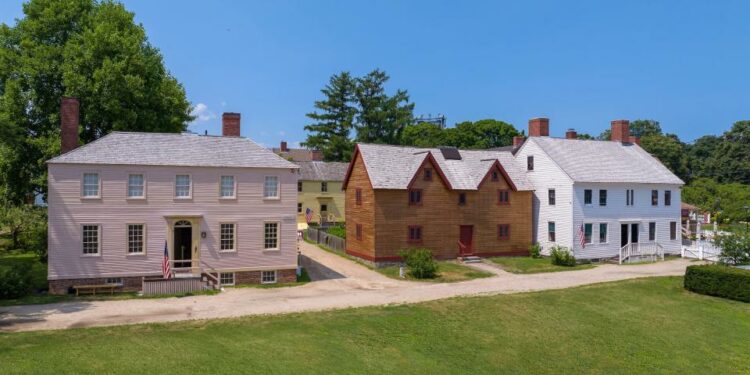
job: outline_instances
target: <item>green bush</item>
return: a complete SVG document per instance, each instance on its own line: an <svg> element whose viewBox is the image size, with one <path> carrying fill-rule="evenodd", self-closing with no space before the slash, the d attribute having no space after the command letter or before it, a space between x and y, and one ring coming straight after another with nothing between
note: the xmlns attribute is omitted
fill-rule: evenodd
<svg viewBox="0 0 750 375"><path fill-rule="evenodd" d="M551 250L550 254L551 256L551 263L555 265L570 267L576 266L576 259L568 249L563 247L558 246L554 246Z"/></svg>
<svg viewBox="0 0 750 375"><path fill-rule="evenodd" d="M346 238L346 230L345 226L342 226L338 225L336 226L332 226L326 229L327 233L340 238Z"/></svg>
<svg viewBox="0 0 750 375"><path fill-rule="evenodd" d="M32 274L30 265L26 264L17 264L12 267L0 267L0 299L15 299L29 294L33 287Z"/></svg>
<svg viewBox="0 0 750 375"><path fill-rule="evenodd" d="M418 279L427 279L436 277L438 269L438 264L434 259L430 250L422 248L415 249L409 249L401 252L400 255L404 260L410 275Z"/></svg>
<svg viewBox="0 0 750 375"><path fill-rule="evenodd" d="M684 287L689 290L698 293L746 302L750 302L750 270L740 269L723 265L696 265L687 267L684 279Z"/></svg>
<svg viewBox="0 0 750 375"><path fill-rule="evenodd" d="M722 263L729 264L742 264L750 262L750 232L742 231L717 236L715 243L721 249L720 259Z"/></svg>
<svg viewBox="0 0 750 375"><path fill-rule="evenodd" d="M537 243L530 245L529 250L530 256L533 258L540 258L541 256L541 246Z"/></svg>

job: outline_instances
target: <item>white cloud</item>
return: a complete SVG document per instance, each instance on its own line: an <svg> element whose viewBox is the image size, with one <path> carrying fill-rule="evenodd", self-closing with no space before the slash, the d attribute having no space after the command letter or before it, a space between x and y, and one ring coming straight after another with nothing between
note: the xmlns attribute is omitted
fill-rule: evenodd
<svg viewBox="0 0 750 375"><path fill-rule="evenodd" d="M191 113L195 118L194 122L205 122L216 118L217 117L215 113L209 109L207 105L203 103L196 104Z"/></svg>

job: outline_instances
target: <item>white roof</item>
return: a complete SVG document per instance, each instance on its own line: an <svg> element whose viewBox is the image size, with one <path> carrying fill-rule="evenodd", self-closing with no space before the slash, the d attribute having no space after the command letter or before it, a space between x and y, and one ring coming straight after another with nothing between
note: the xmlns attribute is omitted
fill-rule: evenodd
<svg viewBox="0 0 750 375"><path fill-rule="evenodd" d="M529 137L526 142L534 142L575 182L633 183L660 184L674 184L681 185L685 183L674 174L657 159L647 152L637 144L608 141L566 139L546 137Z"/></svg>
<svg viewBox="0 0 750 375"><path fill-rule="evenodd" d="M479 184L494 163L498 161L510 178L518 190L533 190L531 183L525 178L525 173L516 163L512 154L507 151L475 150L460 150L461 160L446 160L439 148L423 148L369 144L359 144L358 147L374 189L406 189L417 171L427 157L431 154L453 189L460 190L476 190Z"/></svg>
<svg viewBox="0 0 750 375"><path fill-rule="evenodd" d="M247 167L270 168L298 168L298 166L286 160L247 138L239 137L206 136L187 133L113 132L103 137L50 160L47 163L130 165L187 166L212 167Z"/></svg>

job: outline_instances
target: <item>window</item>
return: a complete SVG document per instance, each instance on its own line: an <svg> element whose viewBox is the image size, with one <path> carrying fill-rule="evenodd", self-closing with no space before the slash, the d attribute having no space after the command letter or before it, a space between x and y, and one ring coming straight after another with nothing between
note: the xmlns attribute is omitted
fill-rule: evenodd
<svg viewBox="0 0 750 375"><path fill-rule="evenodd" d="M303 183L302 181L298 181L297 184L297 190L298 192L302 192L303 188Z"/></svg>
<svg viewBox="0 0 750 375"><path fill-rule="evenodd" d="M548 222L548 241L551 242L555 242L556 240L556 235L555 237L556 231L556 229L555 222Z"/></svg>
<svg viewBox="0 0 750 375"><path fill-rule="evenodd" d="M123 284L123 279L118 277L114 277L116 278L105 278L105 284L113 285L117 285L122 286Z"/></svg>
<svg viewBox="0 0 750 375"><path fill-rule="evenodd" d="M527 170L529 171L533 171L534 169L534 157L532 156L527 156Z"/></svg>
<svg viewBox="0 0 750 375"><path fill-rule="evenodd" d="M362 230L363 232L362 224L356 224L356 230L355 234L356 240L362 241Z"/></svg>
<svg viewBox="0 0 750 375"><path fill-rule="evenodd" d="M355 202L357 206L362 205L362 192L361 188L357 188L355 191Z"/></svg>
<svg viewBox="0 0 750 375"><path fill-rule="evenodd" d="M608 233L608 224L606 223L600 223L599 226L599 243L606 243L607 241Z"/></svg>
<svg viewBox="0 0 750 375"><path fill-rule="evenodd" d="M673 222L670 222L670 240L676 240L677 238L677 224L675 221L671 221Z"/></svg>
<svg viewBox="0 0 750 375"><path fill-rule="evenodd" d="M327 209L327 204L321 204L320 207L320 211L321 213L329 211Z"/></svg>
<svg viewBox="0 0 750 375"><path fill-rule="evenodd" d="M510 237L510 225L508 224L499 224L498 227L498 239L501 240L508 240Z"/></svg>
<svg viewBox="0 0 750 375"><path fill-rule="evenodd" d="M420 189L411 189L408 191L409 197L409 205L421 205L422 201L422 190Z"/></svg>
<svg viewBox="0 0 750 375"><path fill-rule="evenodd" d="M591 205L592 203L592 190L590 189L585 189L584 192L584 204L587 205Z"/></svg>
<svg viewBox="0 0 750 375"><path fill-rule="evenodd" d="M429 181L432 180L432 169L426 168L424 170L424 179L425 181Z"/></svg>
<svg viewBox="0 0 750 375"><path fill-rule="evenodd" d="M100 232L100 225L83 225L82 230L82 250L84 255L95 255L99 254Z"/></svg>
<svg viewBox="0 0 750 375"><path fill-rule="evenodd" d="M232 223L220 223L220 251L235 251L236 233L236 224Z"/></svg>
<svg viewBox="0 0 750 375"><path fill-rule="evenodd" d="M494 181L499 181L499 175L498 171L494 170L493 170L491 174L491 180Z"/></svg>
<svg viewBox="0 0 750 375"><path fill-rule="evenodd" d="M507 190L498 190L498 204L501 204L506 205L510 203L509 200L509 191Z"/></svg>
<svg viewBox="0 0 750 375"><path fill-rule="evenodd" d="M652 190L651 198L651 202L652 206L658 206L658 190Z"/></svg>
<svg viewBox="0 0 750 375"><path fill-rule="evenodd" d="M261 283L264 284L269 284L276 283L277 281L277 275L275 270L271 271L262 271L261 274Z"/></svg>
<svg viewBox="0 0 750 375"><path fill-rule="evenodd" d="M179 198L187 198L191 196L191 180L190 175L177 175L175 181L175 196Z"/></svg>
<svg viewBox="0 0 750 375"><path fill-rule="evenodd" d="M302 213L302 203L297 203L297 213Z"/></svg>
<svg viewBox="0 0 750 375"><path fill-rule="evenodd" d="M264 199L275 199L279 197L279 193L278 178L277 176L266 176L264 183Z"/></svg>
<svg viewBox="0 0 750 375"><path fill-rule="evenodd" d="M626 205L629 206L633 206L634 204L634 190L630 189L626 190Z"/></svg>
<svg viewBox="0 0 750 375"><path fill-rule="evenodd" d="M278 235L279 223L275 222L266 222L264 225L264 249L271 250L278 249L279 247Z"/></svg>
<svg viewBox="0 0 750 375"><path fill-rule="evenodd" d="M422 226L413 225L408 227L408 242L411 243L421 243L422 239Z"/></svg>
<svg viewBox="0 0 750 375"><path fill-rule="evenodd" d="M461 205L465 205L466 203L466 193L460 193L459 196L458 204Z"/></svg>
<svg viewBox="0 0 750 375"><path fill-rule="evenodd" d="M100 186L99 175L98 173L84 173L83 177L82 196L86 198L99 198L99 190Z"/></svg>
<svg viewBox="0 0 750 375"><path fill-rule="evenodd" d="M667 206L671 206L671 191L669 190L665 190L664 193L664 205Z"/></svg>
<svg viewBox="0 0 750 375"><path fill-rule="evenodd" d="M593 226L591 223L587 223L585 224L584 225L584 241L587 245L588 244L592 243L592 234Z"/></svg>
<svg viewBox="0 0 750 375"><path fill-rule="evenodd" d="M128 254L143 254L145 249L145 224L127 224L128 238Z"/></svg>
<svg viewBox="0 0 750 375"><path fill-rule="evenodd" d="M128 181L127 198L143 198L145 195L145 188L144 184L145 180L143 174L128 174Z"/></svg>
<svg viewBox="0 0 750 375"><path fill-rule="evenodd" d="M235 180L234 176L221 176L220 181L220 196L223 198L235 198Z"/></svg>
<svg viewBox="0 0 750 375"><path fill-rule="evenodd" d="M649 241L655 241L656 239L656 222L649 222L649 231L648 235Z"/></svg>
<svg viewBox="0 0 750 375"><path fill-rule="evenodd" d="M556 204L555 189L549 189L548 192L548 204L550 205L554 205Z"/></svg>
<svg viewBox="0 0 750 375"><path fill-rule="evenodd" d="M235 285L235 273L233 272L222 272L219 274L220 280L220 284L223 285L227 285L232 286L230 285Z"/></svg>
<svg viewBox="0 0 750 375"><path fill-rule="evenodd" d="M321 182L321 192L326 192L328 191L328 187L327 182Z"/></svg>
<svg viewBox="0 0 750 375"><path fill-rule="evenodd" d="M602 206L606 206L607 204L607 190L605 190L601 189L600 191L599 189L599 205Z"/></svg>

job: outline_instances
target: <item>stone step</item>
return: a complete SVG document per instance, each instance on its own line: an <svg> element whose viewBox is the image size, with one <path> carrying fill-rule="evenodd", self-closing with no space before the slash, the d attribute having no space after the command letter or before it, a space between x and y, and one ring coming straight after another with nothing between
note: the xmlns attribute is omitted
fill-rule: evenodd
<svg viewBox="0 0 750 375"><path fill-rule="evenodd" d="M480 257L474 256L465 256L467 257L462 257L461 259L463 263L481 263L482 261Z"/></svg>

